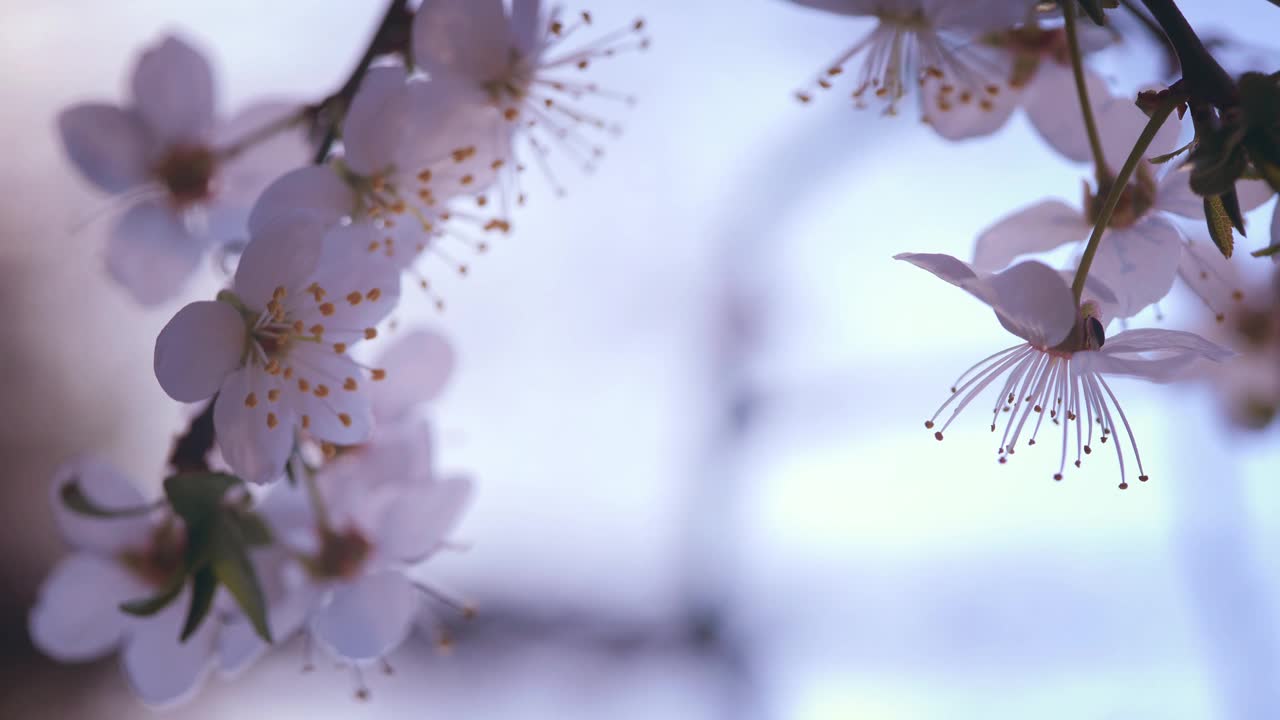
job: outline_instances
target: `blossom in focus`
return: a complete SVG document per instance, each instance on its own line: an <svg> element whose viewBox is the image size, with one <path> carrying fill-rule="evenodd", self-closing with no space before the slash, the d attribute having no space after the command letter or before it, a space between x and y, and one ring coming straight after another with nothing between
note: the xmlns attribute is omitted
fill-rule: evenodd
<svg viewBox="0 0 1280 720"><path fill-rule="evenodd" d="M175 400L192 403L215 395L214 423L221 455L239 477L254 483L266 483L280 476L301 432L323 441L344 445L365 441L372 431L373 416L365 381L383 379L385 371L365 367L349 356L349 347L378 335L376 325L391 312L400 295L397 269L365 250L377 235L366 225L329 225L312 213L279 214L259 228L242 255L230 290L219 294L218 300L194 302L181 309L160 333L155 345L154 366L161 387Z"/></svg>
<svg viewBox="0 0 1280 720"><path fill-rule="evenodd" d="M474 122L474 108L439 102L425 90L430 83L410 78L402 67L377 67L367 73L344 120L343 155L330 164L305 166L284 174L267 187L248 221L251 234L279 215L305 211L333 226L346 222L367 227L373 238L365 247L368 253L416 274L424 288L430 290L425 274L414 263L425 254L445 262L450 268L466 273L467 265L454 259L444 241L478 253L487 249L486 234L509 231L511 223L493 213L488 192L495 173L478 158L493 155L492 145Z"/></svg>
<svg viewBox="0 0 1280 720"><path fill-rule="evenodd" d="M255 195L270 180L268 167L298 160L305 148L297 136L265 153L245 152L231 141L286 114L281 106L264 105L248 109L228 122L216 121L214 80L208 61L196 50L177 37L168 37L142 54L131 77L132 102L126 106L95 102L77 104L59 113L57 123L66 152L81 174L98 188L117 197L124 210L111 229L104 258L110 275L143 305L155 305L176 296L194 271L208 248L243 233L245 218Z"/></svg>
<svg viewBox="0 0 1280 720"><path fill-rule="evenodd" d="M1100 444L1113 437L1123 488L1128 486L1121 429L1131 449L1140 481L1148 480L1132 428L1105 376L1124 375L1163 383L1179 378L1200 359L1223 361L1234 353L1192 333L1159 329L1128 330L1107 339L1104 305L1109 304L1109 291L1095 284L1101 303L1088 294L1079 306L1062 274L1037 261L1023 262L997 274L979 274L966 264L948 255L905 253L897 256L963 289L990 306L1003 327L1024 341L995 353L966 370L952 387L952 394L925 424L940 441L953 420L989 387L997 387L990 429L996 433L1002 412L1007 415L997 451L1001 463L1014 453L1019 440L1026 432L1028 445L1034 445L1047 416L1054 428L1049 431L1060 436L1061 458L1053 479L1060 480L1074 445L1074 464L1079 468L1084 455L1092 453L1096 427ZM949 407L951 411L939 426L939 419Z"/></svg>
<svg viewBox="0 0 1280 720"><path fill-rule="evenodd" d="M503 0L426 0L415 16L412 32L412 56L415 66L430 75L428 107L469 108L471 121L486 139L479 147L478 159L496 175L504 217L508 216L506 204L524 202L518 174L525 167L518 156L515 141L521 137L531 150L533 160L560 194L564 192L548 160L553 150L590 172L604 152L591 135L593 131L616 133L620 128L584 104L586 98L632 103L631 98L580 78L597 62L622 52L649 47L643 19L574 46L569 40L589 31L595 21L588 11L566 17L557 6L544 13L540 0L512 0L508 11Z"/></svg>
<svg viewBox="0 0 1280 720"><path fill-rule="evenodd" d="M921 87L922 119L943 128L949 127L943 115L953 109L989 117L968 124L982 126L992 123L984 132L995 131L1015 106L1008 87L1011 72L1007 56L977 42L984 33L1003 31L1027 19L1035 3L1016 0L978 0L974 2L953 2L946 0L792 0L798 4L839 15L874 19L876 26L826 66L814 83L818 90L833 89L854 59L861 59L851 93L855 106L880 105L886 114L896 114L900 102ZM797 98L806 103L813 99L813 90L797 91Z"/></svg>
<svg viewBox="0 0 1280 720"><path fill-rule="evenodd" d="M1179 273L1217 315L1226 315L1223 298L1240 299L1240 287L1231 285L1231 277L1212 270L1179 223L1179 218L1196 220L1201 228L1205 221L1203 199L1191 190L1189 168L1170 168L1157 178L1145 162L1139 164L1104 232L1090 273L1114 291L1118 298L1117 317L1131 317L1168 294ZM1086 186L1081 210L1057 200L1045 200L1010 214L979 234L972 264L980 273L1003 269L1020 256L1044 253L1072 243L1085 243L1107 194ZM1108 164L1114 169L1123 162L1147 118L1125 98L1112 98L1101 103L1097 112L1102 143ZM1250 180L1237 183L1237 192L1242 212L1256 208L1270 196L1270 190L1263 181ZM1166 152L1176 144L1178 125L1166 122L1148 151L1150 157ZM1216 253L1205 239L1199 243Z"/></svg>
<svg viewBox="0 0 1280 720"><path fill-rule="evenodd" d="M107 518L88 516L70 509L62 499L63 488L73 482L94 505L109 509L144 508L144 498L127 479L105 463L80 459L64 466L55 473L52 501L54 516L65 540L73 547L73 553L59 562L41 587L29 619L30 636L37 649L52 658L65 662L94 660L120 649L124 670L135 693L148 704L172 704L194 692L215 662L219 622L206 622L185 642L179 641L188 604L186 591L161 612L149 617L137 617L121 611L120 604L155 596L181 568L187 533L179 519L160 510Z"/></svg>

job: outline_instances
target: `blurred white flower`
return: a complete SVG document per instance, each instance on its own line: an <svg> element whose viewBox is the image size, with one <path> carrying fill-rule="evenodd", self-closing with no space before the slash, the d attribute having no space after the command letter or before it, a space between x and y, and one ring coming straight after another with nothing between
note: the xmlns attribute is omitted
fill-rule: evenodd
<svg viewBox="0 0 1280 720"><path fill-rule="evenodd" d="M1106 339L1102 305L1090 297L1078 308L1068 283L1060 273L1038 262L1024 262L997 274L980 275L966 264L948 255L903 253L897 256L959 287L991 306L1003 327L1026 341L995 353L965 371L952 388L953 394L924 425L932 430L940 415L954 404L952 412L935 432L937 440L963 409L994 383L1002 380L993 410L991 430L995 432L1001 411L1009 415L998 449L1000 463L1013 453L1024 430L1031 432L1027 445L1033 445L1046 415L1061 428L1061 461L1053 479L1060 480L1067 461L1073 425L1076 450L1075 466L1080 467L1083 455L1091 452L1095 424L1099 425L1101 443L1124 427L1142 481L1147 481L1133 431L1104 375L1125 375L1163 383L1179 378L1199 359L1223 360L1235 354L1192 333L1157 329L1131 330ZM1123 488L1128 487L1122 444L1118 439L1115 444ZM1034 426L1026 426L1034 414Z"/></svg>
<svg viewBox="0 0 1280 720"><path fill-rule="evenodd" d="M207 620L185 643L179 641L187 609L185 590L167 607L151 617L138 617L122 612L120 604L156 595L181 568L187 533L180 520L160 510L112 518L91 517L69 509L61 498L62 488L73 481L91 502L108 510L144 507L144 498L128 480L111 467L97 461L81 460L66 464L54 474L52 508L63 537L73 548L73 553L58 563L41 588L29 619L31 640L42 653L62 662L94 660L121 648L124 670L135 693L148 704L170 704L193 694L214 662L219 623Z"/></svg>
<svg viewBox="0 0 1280 720"><path fill-rule="evenodd" d="M168 37L141 55L132 78L132 104L124 107L103 103L76 104L58 114L58 127L67 153L80 172L97 187L118 197L125 209L111 231L106 250L107 271L143 305L166 302L180 291L209 247L243 233L245 217L253 199L272 173L267 168L282 167L300 158L305 146L297 136L288 144L275 144L270 153L244 152L230 142L285 116L290 111L278 104L253 107L225 123L215 123L215 86L208 61L196 50L177 37Z"/></svg>
<svg viewBox="0 0 1280 720"><path fill-rule="evenodd" d="M177 401L194 402L216 395L214 422L221 454L236 474L249 482L264 483L279 477L294 448L298 429L324 441L342 445L362 442L371 434L373 418L363 379L380 380L386 373L361 366L348 355L349 346L377 335L376 325L394 308L399 296L399 278L395 268L365 249L377 237L368 225L329 225L311 213L279 214L259 228L241 258L231 290L221 293L218 300L191 303L180 310L157 337L154 359L156 376L164 390Z"/></svg>
<svg viewBox="0 0 1280 720"><path fill-rule="evenodd" d="M1026 0L978 0L970 3L945 0L792 0L798 4L843 16L866 17L876 21L876 27L825 67L814 84L820 90L831 89L853 59L863 58L851 95L857 107L880 104L886 114L896 114L900 102L919 87L928 87L922 95L922 118L947 130L946 113L974 108L981 117L969 117L965 136L994 131L1008 116L1015 104L1007 86L1011 73L1008 56L976 42L984 32L1004 31L1027 19L1035 4ZM806 103L813 99L813 90L797 91L797 98Z"/></svg>
<svg viewBox="0 0 1280 720"><path fill-rule="evenodd" d="M485 139L476 148L481 166L496 176L503 217L509 217L509 204L524 202L517 173L522 169L514 143L517 136L526 139L536 162L560 194L563 190L547 160L553 148L589 172L604 152L587 131L618 132L618 127L581 104L587 97L631 103L632 98L607 90L593 82L570 78L562 72L587 72L595 62L628 50L647 48L644 21L638 19L624 27L567 49L568 40L594 24L590 13L583 12L568 19L557 6L544 15L540 0L512 0L509 14L503 0L426 0L415 16L412 33L413 63L430 76L424 106L452 108L468 112L470 124Z"/></svg>

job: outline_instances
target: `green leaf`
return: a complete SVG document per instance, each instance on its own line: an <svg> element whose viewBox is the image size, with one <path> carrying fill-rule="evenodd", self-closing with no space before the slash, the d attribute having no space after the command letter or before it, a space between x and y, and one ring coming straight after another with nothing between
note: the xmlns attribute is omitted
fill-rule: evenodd
<svg viewBox="0 0 1280 720"><path fill-rule="evenodd" d="M186 573L184 568L180 568L176 573L167 580L163 588L154 596L137 600L121 603L119 607L124 612L134 616L145 617L154 615L169 605L181 591L185 581Z"/></svg>
<svg viewBox="0 0 1280 720"><path fill-rule="evenodd" d="M211 609L218 582L216 576L207 564L194 574L192 581L192 592L188 612L180 638L180 642L186 642L198 628Z"/></svg>
<svg viewBox="0 0 1280 720"><path fill-rule="evenodd" d="M273 643L268 623L265 597L248 553L246 540L237 522L224 512L217 515L213 528L211 566L219 582L226 586L252 624L258 635L267 643Z"/></svg>
<svg viewBox="0 0 1280 720"><path fill-rule="evenodd" d="M270 545L273 541L273 536L269 526L259 515L245 510L236 509L228 511L228 515L237 525L246 543L250 546L263 546Z"/></svg>
<svg viewBox="0 0 1280 720"><path fill-rule="evenodd" d="M1269 246L1253 252L1251 254L1252 257L1271 257L1280 254L1280 242L1278 242Z"/></svg>
<svg viewBox="0 0 1280 720"><path fill-rule="evenodd" d="M1222 199L1217 195L1204 197L1203 202L1207 225L1211 237L1224 257L1230 258L1233 252L1234 244L1232 222Z"/></svg>
<svg viewBox="0 0 1280 720"><path fill-rule="evenodd" d="M221 473L185 473L169 477L164 482L164 490L174 511L185 520L189 527L208 523L220 512L223 498L227 490L241 482L237 477Z"/></svg>
<svg viewBox="0 0 1280 720"><path fill-rule="evenodd" d="M1193 139L1183 146L1168 153L1148 158L1148 162L1152 164L1164 164L1192 148L1195 143L1195 139Z"/></svg>
<svg viewBox="0 0 1280 720"><path fill-rule="evenodd" d="M159 507L155 504L123 508L105 508L98 505L85 494L79 484L77 479L73 479L61 487L59 491L60 499L67 508L79 514L97 518L108 519L132 516L145 514Z"/></svg>
<svg viewBox="0 0 1280 720"><path fill-rule="evenodd" d="M1192 190L1200 196L1221 195L1232 189L1247 167L1247 161L1244 151L1233 134L1220 130L1204 130L1197 135L1196 144L1189 157L1193 165L1189 182Z"/></svg>

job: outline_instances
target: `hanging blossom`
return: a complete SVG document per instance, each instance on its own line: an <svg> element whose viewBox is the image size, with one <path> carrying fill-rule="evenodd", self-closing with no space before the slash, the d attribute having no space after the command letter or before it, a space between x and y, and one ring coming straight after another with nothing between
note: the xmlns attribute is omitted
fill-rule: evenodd
<svg viewBox="0 0 1280 720"><path fill-rule="evenodd" d="M1046 28L1035 21L985 34L978 40L991 67L1003 69L1001 92L990 98L989 105L971 102L959 102L953 91L944 93L945 78L928 76L921 88L926 119L940 136L953 140L989 135L1000 129L1018 108L1022 107L1036 132L1056 151L1074 162L1088 162L1091 156L1075 85L1065 30L1060 27ZM1109 31L1089 24L1080 24L1078 35L1083 53L1090 53L1102 49L1115 40ZM1110 97L1109 87L1103 78L1085 64L1086 86L1092 98Z"/></svg>
<svg viewBox="0 0 1280 720"><path fill-rule="evenodd" d="M409 572L449 545L448 540L470 499L473 484L465 475L439 476L414 460L421 457L410 444L430 443L423 425L421 434L403 434L376 447L360 450L358 456L341 454L312 478L323 511L319 512L301 489L280 484L265 499L261 509L279 540L295 557L295 606L306 607L306 629L310 637L337 658L359 665L382 660L408 638L420 613L424 596L446 603L469 615L471 609L437 589L410 577Z"/></svg>
<svg viewBox="0 0 1280 720"><path fill-rule="evenodd" d="M134 692L149 705L175 704L194 693L217 662L225 639L222 630L239 613L221 592L214 598L219 610L184 642L179 642L187 609L189 593L184 590L170 605L151 617L138 617L122 612L120 604L155 596L182 567L187 534L182 521L166 510L149 508L135 486L115 469L96 460L82 459L67 463L54 474L52 510L63 537L74 552L59 562L41 586L28 620L33 645L49 657L62 662L94 661L119 649L124 670ZM97 507L129 513L104 519L70 510L61 495L71 482Z"/></svg>
<svg viewBox="0 0 1280 720"><path fill-rule="evenodd" d="M1199 249L1179 225L1178 217L1195 220L1204 228L1203 199L1190 189L1188 168L1168 168L1158 178L1145 162L1139 164L1104 232L1090 273L1115 291L1118 298L1117 317L1131 317L1167 295L1179 275L1221 319L1228 310L1223 299L1239 302L1243 297L1240 287L1208 260L1206 252L1218 252L1202 238ZM1107 192L1086 186L1081 210L1057 200L1044 200L1003 218L981 233L975 245L973 265L980 273L1003 269L1020 256L1044 253L1074 243L1083 244L1090 234ZM1110 168L1120 167L1147 119L1129 99L1109 98L1098 106L1097 116L1104 153ZM1242 212L1264 203L1271 192L1264 181L1242 181L1236 186ZM1153 156L1170 151L1177 142L1178 125L1169 121L1161 130L1148 153Z"/></svg>
<svg viewBox="0 0 1280 720"><path fill-rule="evenodd" d="M217 300L194 302L181 309L162 330L155 344L155 373L163 389L175 400L192 403L215 395L214 423L221 455L237 475L250 482L265 483L279 477L295 447L298 431L338 446L363 442L372 433L372 412L364 381L384 379L386 371L365 367L351 358L348 350L361 341L377 337L376 325L390 313L399 298L399 278L395 268L364 250L376 237L372 228L358 224L329 226L311 213L279 214L259 228L240 259L231 290L220 293Z"/></svg>
<svg viewBox="0 0 1280 720"><path fill-rule="evenodd" d="M1213 333L1239 350L1241 355L1228 365L1208 369L1207 379L1226 417L1235 425L1253 430L1260 430L1271 427L1280 413L1280 273L1273 272L1263 287L1255 287L1249 294L1249 301L1226 323L1207 328L1207 333Z"/></svg>
<svg viewBox="0 0 1280 720"><path fill-rule="evenodd" d="M585 73L600 61L626 51L646 49L650 42L642 19L574 47L569 41L595 24L592 14L585 12L564 18L557 7L544 14L540 0L512 0L508 13L502 0L426 0L416 14L412 30L412 56L415 66L429 75L430 106L474 108L473 123L490 139L479 148L479 159L495 174L504 217L508 216L510 205L525 202L518 174L524 169L515 145L520 138L530 147L533 158L559 195L565 193L548 159L554 150L587 171L593 170L605 151L592 137L593 131L616 135L621 128L583 103L587 98L633 104L633 98L572 76Z"/></svg>
<svg viewBox="0 0 1280 720"><path fill-rule="evenodd" d="M1013 108L1008 85L1010 77L1008 58L976 42L983 33L1004 31L1027 18L1035 4L1025 0L977 0L968 3L945 0L792 0L798 4L839 15L874 19L877 26L825 67L811 88L796 92L797 99L808 104L814 97L814 90L832 90L851 62L860 59L851 95L857 108L879 105L885 114L896 115L900 103L919 88L928 88L921 95L923 119L933 124L936 116L955 108L975 108L978 114L991 116L994 131Z"/></svg>
<svg viewBox="0 0 1280 720"><path fill-rule="evenodd" d="M495 155L490 136L476 120L476 108L441 101L427 90L428 82L409 78L404 68L382 66L367 72L343 122L343 154L329 164L306 166L287 173L267 187L248 222L253 233L279 215L307 211L331 227L347 222L368 228L373 237L365 247L367 252L415 275L424 290L431 291L429 280L417 262L424 254L465 275L468 265L455 259L447 242L473 252L484 252L488 246L486 234L510 232L510 222L494 213L488 192L496 171L478 159Z"/></svg>
<svg viewBox="0 0 1280 720"><path fill-rule="evenodd" d="M1020 438L1029 433L1027 445L1034 445L1046 417L1060 429L1061 459L1053 479L1061 480L1073 443L1077 468L1084 456L1092 452L1096 424L1101 444L1113 436L1123 489L1128 486L1120 429L1124 430L1141 481L1148 480L1130 423L1104 376L1125 375L1163 383L1179 378L1199 359L1222 361L1235 354L1192 333L1159 329L1129 330L1107 339L1105 309L1113 299L1107 288L1094 284L1087 300L1079 306L1062 274L1037 261L1024 262L997 274L981 275L965 263L947 255L904 253L894 257L914 264L959 287L991 306L1003 327L1026 342L1003 349L972 366L952 385L952 394L925 424L940 441L953 420L989 387L998 387L990 428L995 433L1002 412L1008 414L996 453L1003 464L1014 452ZM939 419L949 407L951 411L939 426Z"/></svg>
<svg viewBox="0 0 1280 720"><path fill-rule="evenodd" d="M210 246L243 235L245 218L253 199L275 173L271 170L303 159L306 147L299 135L282 136L260 152L247 152L233 141L286 117L291 110L275 104L255 105L225 123L216 122L214 81L208 61L180 38L168 37L141 55L131 79L132 101L127 107L95 102L74 105L58 114L58 126L68 157L88 181L113 196L125 207L110 233L105 255L108 273L141 304L152 305L171 299L182 289Z"/></svg>

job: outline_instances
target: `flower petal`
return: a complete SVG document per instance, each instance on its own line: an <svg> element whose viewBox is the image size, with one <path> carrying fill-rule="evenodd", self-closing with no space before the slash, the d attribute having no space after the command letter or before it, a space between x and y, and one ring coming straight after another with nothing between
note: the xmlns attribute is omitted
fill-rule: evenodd
<svg viewBox="0 0 1280 720"><path fill-rule="evenodd" d="M893 259L906 261L930 272L941 279L962 288L979 276L965 263L951 256L943 254L921 253L899 253Z"/></svg>
<svg viewBox="0 0 1280 720"><path fill-rule="evenodd" d="M511 29L515 46L524 56L531 56L539 52L547 29L541 10L541 0L512 0L511 23Z"/></svg>
<svg viewBox="0 0 1280 720"><path fill-rule="evenodd" d="M1130 317L1166 296L1172 287L1182 256L1183 241L1181 233L1168 221L1159 216L1149 215L1130 227L1108 229L1102 237L1091 271L1116 293L1118 300L1117 317Z"/></svg>
<svg viewBox="0 0 1280 720"><path fill-rule="evenodd" d="M217 639L218 666L225 676L235 676L247 669L271 647L258 636L250 621L237 611L227 619L219 629ZM315 587L309 583L303 583L270 601L268 608L268 623L276 646L281 645L302 628L317 596Z"/></svg>
<svg viewBox="0 0 1280 720"><path fill-rule="evenodd" d="M146 595L148 588L132 577L122 565L110 559L86 553L76 553L59 562L42 585L29 617L29 629L32 642L43 654L62 662L86 661L106 655L118 645L130 625L130 618L119 609L118 604Z"/></svg>
<svg viewBox="0 0 1280 720"><path fill-rule="evenodd" d="M132 82L134 101L142 118L158 139L167 142L197 142L208 137L212 130L214 117L214 92L212 71L206 59L191 46L179 38L170 36L142 54L135 69Z"/></svg>
<svg viewBox="0 0 1280 720"><path fill-rule="evenodd" d="M161 331L155 343L154 362L156 377L167 394L179 402L195 402L212 396L222 385L227 376L241 366L246 332L245 324L238 311L227 303L216 301L199 301L187 305L178 312Z"/></svg>
<svg viewBox="0 0 1280 720"><path fill-rule="evenodd" d="M243 149L226 159L219 168L216 199L219 204L228 205L247 211L252 208L265 189L286 170L300 166L309 167L310 157L313 151L302 127L297 126L282 130ZM297 117L303 103L277 99L254 101L235 113L231 118L215 127L214 135L216 147L229 148L262 129L276 124L289 117Z"/></svg>
<svg viewBox="0 0 1280 720"><path fill-rule="evenodd" d="M378 360L377 365L386 371L386 380L373 383L369 390L376 417L390 419L400 418L413 407L436 399L452 374L455 364L455 355L452 347L443 335L429 330L415 330L402 335Z"/></svg>
<svg viewBox="0 0 1280 720"><path fill-rule="evenodd" d="M1124 163L1149 120L1147 116L1135 105L1132 96L1115 96L1094 105L1101 144L1109 166L1113 172L1118 171ZM1144 155L1148 158L1168 153L1175 148L1180 134L1180 123L1175 113L1164 122Z"/></svg>
<svg viewBox="0 0 1280 720"><path fill-rule="evenodd" d="M105 257L107 269L115 281L128 290L137 302L145 306L151 306L170 300L182 290L196 269L208 244L207 238L190 233L177 213L163 201L147 200L135 204L117 222L107 243Z"/></svg>
<svg viewBox="0 0 1280 720"><path fill-rule="evenodd" d="M1201 221L1205 219L1203 197L1195 193L1190 187L1191 166L1185 164L1168 172L1162 177L1158 186L1154 207L1180 216ZM1274 196L1274 192L1266 182L1261 180L1239 180L1235 185L1238 200L1242 212L1248 212L1260 206Z"/></svg>
<svg viewBox="0 0 1280 720"><path fill-rule="evenodd" d="M414 62L434 78L440 72L458 75L479 85L502 76L509 60L510 29L502 0L425 0L414 18L411 38Z"/></svg>
<svg viewBox="0 0 1280 720"><path fill-rule="evenodd" d="M65 540L73 547L106 555L116 554L124 549L142 547L148 542L152 531L151 519L146 514L109 518L94 517L77 512L67 507L62 498L63 487L74 483L93 505L106 509L124 509L140 507L147 504L142 495L129 479L107 463L87 457L67 461L55 471L51 485L51 501L54 517Z"/></svg>
<svg viewBox="0 0 1280 720"><path fill-rule="evenodd" d="M1037 132L1049 146L1068 159L1077 162L1092 162L1092 155L1077 96L1073 72L1070 67L1049 59L1041 62L1034 78L1026 88L1023 101L1028 118ZM1086 68L1086 84L1091 100L1091 105L1096 111L1100 103L1110 98L1110 90L1106 82L1095 72Z"/></svg>
<svg viewBox="0 0 1280 720"><path fill-rule="evenodd" d="M1050 251L1066 244L1084 240L1091 231L1081 211L1056 200L1046 200L1018 211L1003 218L980 234L976 242L972 267L979 272L992 272L1006 267L1019 256Z"/></svg>
<svg viewBox="0 0 1280 720"><path fill-rule="evenodd" d="M268 376L259 368L248 367L233 372L223 383L214 405L214 423L219 447L224 459L238 476L248 482L263 484L273 481L281 475L294 446L294 434L298 415L288 403L246 402L251 393L257 398L266 398L269 384Z"/></svg>
<svg viewBox="0 0 1280 720"><path fill-rule="evenodd" d="M312 617L311 628L316 637L339 656L356 661L377 659L391 652L408 637L419 603L417 592L403 574L393 571L383 571L363 576L352 583L335 588L328 603Z"/></svg>
<svg viewBox="0 0 1280 720"><path fill-rule="evenodd" d="M342 181L329 165L309 165L286 173L266 187L254 206L249 218L248 225L250 236L257 236L269 232L269 227L274 220L299 212L313 214L316 220L326 227L336 225L355 209L356 197L351 188Z"/></svg>
<svg viewBox="0 0 1280 720"><path fill-rule="evenodd" d="M121 660L134 693L144 702L153 706L169 706L188 698L197 690L213 665L214 647L218 624L214 617L207 618L198 630L183 643L179 639L189 600L189 593L183 592L172 604L160 613L134 625L131 637L126 641Z"/></svg>
<svg viewBox="0 0 1280 720"><path fill-rule="evenodd" d="M151 148L151 140L145 127L136 113L112 105L97 103L76 104L58 114L57 124L64 146L71 161L85 177L104 191L118 193L146 182L149 178L148 160Z"/></svg>
<svg viewBox="0 0 1280 720"><path fill-rule="evenodd" d="M351 445L368 440L373 430L373 413L369 397L361 388L363 374L361 369L348 355L335 353L329 346L305 345L291 350L287 365L292 367L299 382L283 385L284 402L288 404L299 414L306 417L306 425L310 433L317 438L341 445ZM303 391L301 383L305 380L307 389Z"/></svg>
<svg viewBox="0 0 1280 720"><path fill-rule="evenodd" d="M400 271L381 254L368 252L369 245L380 238L381 233L369 223L360 222L332 228L324 236L321 257L310 280L324 290L332 308L322 312L314 307L301 315L308 326L315 322L325 325L325 338L354 343L364 338L365 329L374 327L394 309L400 294Z"/></svg>
<svg viewBox="0 0 1280 720"><path fill-rule="evenodd" d="M1071 289L1058 272L1040 262L1028 261L1014 266L984 280L980 289L972 291L991 305L1002 325L1012 333L1040 347L1052 347L1062 342L1074 327L1077 319L1076 303Z"/></svg>
<svg viewBox="0 0 1280 720"><path fill-rule="evenodd" d="M362 81L343 122L343 137L344 159L349 168L360 174L368 176L387 170L395 162L397 153L411 122L408 91L406 87L407 75L403 67L390 66L371 69Z"/></svg>
<svg viewBox="0 0 1280 720"><path fill-rule="evenodd" d="M1183 378L1198 361L1205 360L1220 362L1234 356L1233 352L1192 333L1159 329L1143 329L1123 332L1107 340L1102 350L1095 352L1077 353L1075 358L1081 361L1083 370L1102 373L1136 377L1161 384ZM1157 357L1146 357L1138 353L1154 353Z"/></svg>
<svg viewBox="0 0 1280 720"><path fill-rule="evenodd" d="M327 229L323 218L314 214L300 211L277 216L264 224L247 245L239 261L234 280L234 289L237 296L251 308L261 310L272 297L276 288L283 287L287 290L298 291L305 287L310 276L315 272L322 250L322 239Z"/></svg>
<svg viewBox="0 0 1280 720"><path fill-rule="evenodd" d="M1215 245L1206 241L1185 243L1178 267L1178 274L1184 282L1220 319L1243 299L1243 284L1235 265L1221 254Z"/></svg>
<svg viewBox="0 0 1280 720"><path fill-rule="evenodd" d="M402 493L398 501L390 506L378 529L380 533L378 547L389 556L408 562L420 561L437 549L455 529L472 496L473 484L470 478L463 476L454 476L420 487L416 487Z"/></svg>

